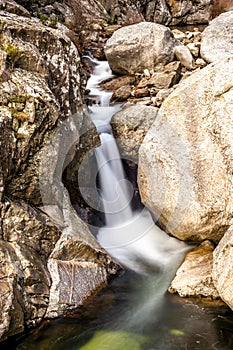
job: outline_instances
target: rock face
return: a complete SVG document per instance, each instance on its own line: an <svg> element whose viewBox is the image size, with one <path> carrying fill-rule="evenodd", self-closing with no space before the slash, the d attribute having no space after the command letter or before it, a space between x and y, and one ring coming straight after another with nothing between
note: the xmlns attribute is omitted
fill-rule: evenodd
<svg viewBox="0 0 233 350"><path fill-rule="evenodd" d="M62 182L62 172L74 157L82 133L89 134L88 141L80 152L84 153L98 143L98 136L96 130L82 104L82 93L80 77L81 70L79 54L76 47L64 33L64 27L59 30L46 27L36 20L0 11L0 71L1 75L0 86L0 135L1 139L0 160L0 242L1 274L0 303L1 308L0 323L0 339L4 340L9 336L23 331L25 326L37 325L47 315L51 317L61 315L84 303L87 298L107 284L108 280L118 269L116 264L103 252L85 224L77 216L70 203L69 196Z"/></svg>
<svg viewBox="0 0 233 350"><path fill-rule="evenodd" d="M233 293L232 289L233 277L233 268L232 264L233 254L233 250L232 246L233 240L233 230L232 225L225 234L217 247L214 252L213 265L213 280L216 287L223 301L227 303L232 310L233 308Z"/></svg>
<svg viewBox="0 0 233 350"><path fill-rule="evenodd" d="M223 59L228 56L233 56L233 44L232 40L233 32L233 10L232 10L225 13L223 13L218 17L213 20L208 27L204 30L202 34L201 51L201 56L208 62L212 62ZM218 40L215 39L218 38Z"/></svg>
<svg viewBox="0 0 233 350"><path fill-rule="evenodd" d="M170 29L158 24L146 22L141 23L121 28L119 28L107 42L105 48L105 53L110 66L113 71L118 74L132 74L141 72L145 69L151 69L160 64L164 65L172 61L174 57L173 50L176 44L176 41Z"/></svg>
<svg viewBox="0 0 233 350"><path fill-rule="evenodd" d="M153 122L157 114L158 109L153 107L135 105L124 109L116 113L111 120L111 124L113 131L115 137L118 145L121 151L121 156L125 159L133 161L138 163L138 150L145 136Z"/></svg>
<svg viewBox="0 0 233 350"><path fill-rule="evenodd" d="M215 299L220 297L213 283L212 275L213 263L213 255L214 245L208 241L204 241L200 246L187 253L185 260L179 268L176 273L176 275L171 284L169 288L169 292L174 293L178 293L182 297L206 297Z"/></svg>
<svg viewBox="0 0 233 350"><path fill-rule="evenodd" d="M196 1L188 0L158 0L160 1L152 0L147 1L143 2L143 10L146 21L151 21L168 25L187 24L204 23L208 23L210 16L210 10L212 2L211 0L200 0Z"/></svg>
<svg viewBox="0 0 233 350"><path fill-rule="evenodd" d="M219 241L231 223L233 213L232 180L232 154L233 150L232 141L233 137L232 118L233 84L233 58L228 58L223 61L208 66L186 78L164 102L151 128L147 134L139 150L139 165L138 182L143 203L150 208L164 228L180 239L200 241L204 239L210 239L214 241Z"/></svg>

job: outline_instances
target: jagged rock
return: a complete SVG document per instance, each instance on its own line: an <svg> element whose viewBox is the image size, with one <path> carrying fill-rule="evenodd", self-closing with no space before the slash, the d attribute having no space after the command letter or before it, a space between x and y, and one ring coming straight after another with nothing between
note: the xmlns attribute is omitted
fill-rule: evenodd
<svg viewBox="0 0 233 350"><path fill-rule="evenodd" d="M215 18L203 32L202 34L202 38L200 52L203 59L208 62L212 62L224 59L225 57L233 55L233 45L232 41L233 29L233 10L225 13L222 13L219 17Z"/></svg>
<svg viewBox="0 0 233 350"><path fill-rule="evenodd" d="M131 95L131 89L132 89L130 85L125 85L120 87L113 93L113 94L111 98L110 102L121 102L127 100Z"/></svg>
<svg viewBox="0 0 233 350"><path fill-rule="evenodd" d="M34 73L36 72L44 76L48 76L47 82L50 89L55 96L59 104L59 106L64 118L76 112L82 104L80 89L80 75L81 67L79 54L75 46L67 36L62 31L47 27L41 24L38 20L21 17L4 12L0 12L0 21L6 24L2 29L1 43L6 51L12 46L13 52L8 54L8 61L15 66ZM12 55L17 53L16 49L19 49L19 56L15 62L12 62L13 58ZM28 50L30 53L30 61L28 58ZM47 42L46 48L43 43ZM27 38L26 44L25 37Z"/></svg>
<svg viewBox="0 0 233 350"><path fill-rule="evenodd" d="M227 231L219 243L213 254L213 280L216 287L223 301L233 310L233 292L232 288L233 278L233 268L232 264L233 254L233 230L232 225Z"/></svg>
<svg viewBox="0 0 233 350"><path fill-rule="evenodd" d="M0 10L6 11L17 15L27 17L31 17L30 13L22 6L13 0L1 0L0 6Z"/></svg>
<svg viewBox="0 0 233 350"><path fill-rule="evenodd" d="M128 160L132 160L137 163L138 161L138 150L145 136L157 115L158 109L154 107L141 106L137 105L130 106L132 107L125 108L118 112L112 117L111 124L115 138L120 149L122 157Z"/></svg>
<svg viewBox="0 0 233 350"><path fill-rule="evenodd" d="M184 240L202 241L204 239L210 239L214 241L219 241L231 223L233 211L232 182L232 158L233 149L232 142L233 136L232 119L233 83L233 58L229 58L222 61L208 66L186 78L176 88L164 101L150 130L147 134L139 150L139 164L138 179L141 196L143 203L150 208L163 227L177 237Z"/></svg>
<svg viewBox="0 0 233 350"><path fill-rule="evenodd" d="M200 246L187 253L184 261L179 268L176 273L175 277L171 283L169 290L170 293L178 293L182 297L206 297L215 299L220 297L213 283L212 275L213 263L213 257L214 245L208 241L204 241Z"/></svg>
<svg viewBox="0 0 233 350"><path fill-rule="evenodd" d="M145 14L145 19L148 21L154 21L154 22L172 25L183 24L208 23L210 16L210 10L212 2L211 0L201 0L194 2L191 0L161 0L157 1L155 0L151 0L146 2L146 6L143 7Z"/></svg>
<svg viewBox="0 0 233 350"><path fill-rule="evenodd" d="M176 41L170 29L164 26L158 24L145 22L134 25L123 27L116 31L107 42L105 48L105 53L110 66L113 72L120 74L132 74L141 72L145 69L154 69L158 64L165 65L173 60L174 56L173 51Z"/></svg>
<svg viewBox="0 0 233 350"><path fill-rule="evenodd" d="M136 81L136 77L134 76L122 76L118 77L115 77L108 81L105 81L99 84L100 88L106 91L114 91L122 87L123 86L132 84Z"/></svg>
<svg viewBox="0 0 233 350"><path fill-rule="evenodd" d="M180 78L181 70L180 63L176 61L175 61L166 65L162 71L160 72L155 72L151 77L147 78L146 77L140 80L139 84L137 86L138 88L149 87L154 87L159 90L162 89L166 89L170 87L178 82Z"/></svg>
<svg viewBox="0 0 233 350"><path fill-rule="evenodd" d="M68 193L62 182L62 175L64 170L74 157L77 151L84 156L86 151L98 144L98 135L95 128L82 104L82 97L80 77L81 72L80 59L77 49L63 31L46 27L36 20L1 12L0 19L2 25L0 40L2 53L0 57L2 70L0 85L0 124L1 138L0 161L0 195L2 202L0 206L0 244L4 257L2 261L0 303L2 307L0 337L3 339L23 331L25 325L29 326L37 324L44 318L48 308L53 310L50 316L60 314L77 307L91 295L107 284L108 279L117 272L118 267L101 249L85 224L78 217L71 205ZM64 284L68 293L74 289L73 298L66 298L62 305L54 304L54 299L58 300L58 295L64 297ZM58 270L68 266L76 266L80 275L73 281L72 274L73 268L57 276ZM80 136L87 135L85 144L78 147Z"/></svg>
<svg viewBox="0 0 233 350"><path fill-rule="evenodd" d="M0 295L1 315L4 319L3 326L0 333L0 338L4 339L9 336L23 331L25 324L30 325L34 325L41 321L46 311L49 295L50 277L46 265L46 258L53 248L60 235L58 228L51 223L48 219L29 206L22 202L17 203L7 200L1 206L1 224L2 236L0 241L1 271L1 275L2 286Z"/></svg>
<svg viewBox="0 0 233 350"><path fill-rule="evenodd" d="M190 70L191 70L195 68L194 61L193 57L190 51L186 46L182 45L179 45L174 48L174 53L176 57L181 63L183 66Z"/></svg>
<svg viewBox="0 0 233 350"><path fill-rule="evenodd" d="M108 13L110 17L109 20L110 23L117 23L123 25L127 25L134 24L140 22L144 20L143 15L140 10L139 6L136 5L134 1L120 0L114 0L116 1L108 0L99 0L99 1L104 7Z"/></svg>

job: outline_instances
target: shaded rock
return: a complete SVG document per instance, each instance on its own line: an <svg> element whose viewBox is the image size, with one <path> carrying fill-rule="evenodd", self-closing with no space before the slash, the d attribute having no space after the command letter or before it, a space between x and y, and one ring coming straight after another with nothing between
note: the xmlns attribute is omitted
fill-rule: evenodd
<svg viewBox="0 0 233 350"><path fill-rule="evenodd" d="M223 301L233 310L233 292L232 287L233 279L232 281L233 271L232 261L233 257L233 231L231 226L222 238L214 252L213 265L213 279L215 286L219 293Z"/></svg>
<svg viewBox="0 0 233 350"><path fill-rule="evenodd" d="M203 31L200 52L203 59L208 62L212 62L224 59L225 57L233 55L233 45L232 41L233 29L233 11L228 11L230 12L223 13L218 17L211 21L208 27Z"/></svg>
<svg viewBox="0 0 233 350"><path fill-rule="evenodd" d="M67 36L60 30L59 31L45 26L36 20L23 17L16 16L12 14L1 12L0 17L0 21L7 24L3 29L1 41L6 50L9 44L13 45L13 48L18 48L20 52L20 56L14 64L18 67L28 71L42 73L42 77L47 70L48 77L47 82L50 89L58 101L61 113L66 117L73 113L75 113L82 104L80 89L80 75L81 65L78 51L75 46ZM24 49L27 53L29 49L32 52L30 56L32 60L28 60L28 54L24 54ZM35 69L36 62L40 61L38 67L39 68ZM39 69L42 65L41 61L43 62L44 70ZM25 42L26 37L26 44L22 44ZM36 58L40 56L39 60Z"/></svg>
<svg viewBox="0 0 233 350"><path fill-rule="evenodd" d="M176 57L181 63L183 66L190 70L194 69L195 68L194 61L193 57L190 51L187 47L183 45L179 45L174 48L174 53Z"/></svg>
<svg viewBox="0 0 233 350"><path fill-rule="evenodd" d="M164 101L152 126L145 138L139 150L139 164L138 179L142 202L149 207L164 228L180 239L199 241L210 239L214 241L219 241L231 223L233 207L232 186L232 142L233 136L231 107L233 99L233 59L229 58L223 61L208 66L186 78Z"/></svg>
<svg viewBox="0 0 233 350"><path fill-rule="evenodd" d="M181 71L180 63L175 61L170 63L165 66L162 72L156 72L149 78L142 78L137 86L138 88L149 87L153 86L154 87L158 89L166 89L170 87L178 82L180 77Z"/></svg>
<svg viewBox="0 0 233 350"><path fill-rule="evenodd" d="M118 112L112 117L111 124L113 131L115 137L118 145L121 151L121 154L124 159L132 160L137 163L138 159L138 150L145 136L153 122L157 114L158 110L157 108L144 106L135 105L127 108L125 108Z"/></svg>
<svg viewBox="0 0 233 350"><path fill-rule="evenodd" d="M105 53L110 66L113 72L120 74L132 74L141 72L145 69L153 69L159 64L165 65L173 60L174 55L173 51L176 41L170 29L158 24L146 22L124 27L117 30L107 42L105 48Z"/></svg>
<svg viewBox="0 0 233 350"><path fill-rule="evenodd" d="M147 87L144 87L140 88L136 88L133 93L133 94L136 98L140 98L148 96L150 94L148 89Z"/></svg>
<svg viewBox="0 0 233 350"><path fill-rule="evenodd" d="M126 86L122 86L115 91L114 92L111 98L110 102L121 102L127 100L131 95L131 86L129 85L124 85Z"/></svg>
<svg viewBox="0 0 233 350"><path fill-rule="evenodd" d="M5 325L1 330L1 338L4 339L8 336L23 332L25 325L36 325L41 321L45 314L48 303L49 297L50 277L46 265L46 258L54 247L56 242L61 234L56 226L47 218L31 207L22 202L17 203L7 200L0 206L1 214L1 227L2 235L0 243L2 268L2 273L1 280L7 288L8 292L4 295L5 286L1 291L0 303L3 303L2 308L2 314L5 319L4 323Z"/></svg>
<svg viewBox="0 0 233 350"><path fill-rule="evenodd" d="M27 17L31 17L30 13L22 6L18 3L13 0L2 0L0 4L0 10L6 11L17 15Z"/></svg>
<svg viewBox="0 0 233 350"><path fill-rule="evenodd" d="M148 21L154 21L154 22L172 25L183 24L208 23L210 16L210 7L213 1L209 0L202 0L194 2L191 0L160 0L158 1L154 0L150 0L152 1L147 1L143 8L145 15L145 19Z"/></svg>
<svg viewBox="0 0 233 350"><path fill-rule="evenodd" d="M220 297L213 283L212 275L213 263L213 255L214 245L208 241L204 241L200 246L187 253L184 261L179 268L176 273L175 277L171 283L169 290L170 293L178 293L182 297L206 297L215 299Z"/></svg>
<svg viewBox="0 0 233 350"><path fill-rule="evenodd" d="M4 269L1 276L2 286L0 297L4 320L0 335L3 339L23 331L24 327L38 324L45 316L47 309L52 310L51 316L60 314L77 307L91 295L107 284L108 279L118 271L118 266L102 251L94 237L86 226L77 215L70 202L68 193L62 182L63 171L73 159L78 149L82 155L99 142L95 127L82 103L82 89L80 80L81 68L79 55L75 46L62 30L56 30L44 26L36 20L1 12L0 20L6 24L2 27L0 42L3 53L1 57L2 76L0 83L0 128L1 134L0 165L0 195L2 202L0 206L0 245L4 255ZM62 272L66 266L77 266L80 277L73 280L72 275L73 269L58 275L57 266ZM71 299L64 299L65 285L67 293L76 290ZM83 133L87 135L85 145L78 146ZM61 306L52 302L57 299L61 295Z"/></svg>
<svg viewBox="0 0 233 350"><path fill-rule="evenodd" d="M211 3L210 12L211 18L214 18L220 15L220 14L229 10L232 9L232 0L223 0L225 1L219 0L213 0Z"/></svg>
<svg viewBox="0 0 233 350"><path fill-rule="evenodd" d="M100 88L106 91L114 91L122 87L123 86L132 84L136 81L136 77L134 76L122 76L120 77L115 77L108 81L101 82L99 86L100 86Z"/></svg>
<svg viewBox="0 0 233 350"><path fill-rule="evenodd" d="M135 3L134 1L120 0L113 1L111 0L99 0L99 1L104 7L108 13L110 17L109 19L109 23L117 23L122 25L126 25L133 24L143 21L144 19L139 7Z"/></svg>
<svg viewBox="0 0 233 350"><path fill-rule="evenodd" d="M16 262L17 261L17 257L13 249L9 243L0 241L0 255L1 259L0 276L0 305L1 309L0 318L0 339L5 340L7 336L13 335L22 332L24 329L24 320L23 299L19 286L16 284L19 280L19 269Z"/></svg>

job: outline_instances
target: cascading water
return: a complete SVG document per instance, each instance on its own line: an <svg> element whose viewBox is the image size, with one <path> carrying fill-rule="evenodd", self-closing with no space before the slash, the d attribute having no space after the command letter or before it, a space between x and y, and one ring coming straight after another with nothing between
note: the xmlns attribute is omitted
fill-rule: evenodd
<svg viewBox="0 0 233 350"><path fill-rule="evenodd" d="M98 160L101 192L101 196L106 218L106 225L99 230L98 238L101 244L117 259L125 266L131 269L112 281L108 288L102 291L98 298L88 304L83 313L79 311L75 318L68 319L64 318L52 322L41 331L37 330L20 343L18 347L6 348L14 350L26 350L30 349L45 350L176 350L198 350L215 349L228 350L232 349L232 339L233 319L224 317L226 311L214 310L206 310L196 304L184 302L176 302L176 297L163 296L182 258L187 247L175 239L168 236L155 225L149 212L145 209L136 212L131 209L132 188L126 181L116 145L109 124L112 114L119 110L119 105L109 107L101 105L109 102L110 95L98 89L98 85L101 80L107 78L111 73L106 63L93 61L96 69L88 83L91 94L98 97L99 104L91 107L92 117L98 127L102 144L96 151L96 156ZM226 318L224 330L223 323Z"/></svg>
<svg viewBox="0 0 233 350"><path fill-rule="evenodd" d="M92 61L95 66L94 73L88 81L87 87L90 91L90 95L98 97L99 104L90 107L92 118L99 132L101 141L101 146L95 149L98 166L101 190L101 199L104 210L106 222L106 226L100 228L97 238L102 246L115 258L123 265L135 271L140 272L157 269L171 271L171 266L174 274L176 268L182 260L185 252L191 248L174 238L171 237L154 224L151 215L145 207L140 211L133 212L131 208L131 202L133 194L132 187L126 179L124 173L122 164L116 142L111 132L110 121L113 114L120 109L119 105L113 106L109 106L109 101L112 93L102 91L97 87L101 81L113 76L107 62L102 62Z"/></svg>

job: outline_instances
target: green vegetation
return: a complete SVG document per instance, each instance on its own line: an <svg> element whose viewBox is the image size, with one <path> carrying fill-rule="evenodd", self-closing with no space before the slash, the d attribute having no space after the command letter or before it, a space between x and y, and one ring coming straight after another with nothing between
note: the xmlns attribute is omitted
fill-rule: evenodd
<svg viewBox="0 0 233 350"><path fill-rule="evenodd" d="M184 331L177 329L170 329L169 332L171 335L178 336L184 336L185 335Z"/></svg>
<svg viewBox="0 0 233 350"><path fill-rule="evenodd" d="M123 331L109 331L97 331L94 335L92 339L79 349L82 350L113 350L142 350L142 345L146 342L146 337L132 333L127 332Z"/></svg>
<svg viewBox="0 0 233 350"><path fill-rule="evenodd" d="M44 24L48 19L49 17L46 15L42 13L40 13L39 16L40 21Z"/></svg>
<svg viewBox="0 0 233 350"><path fill-rule="evenodd" d="M117 17L116 14L113 18L111 17L109 18L107 23L110 25L114 25L117 24Z"/></svg>
<svg viewBox="0 0 233 350"><path fill-rule="evenodd" d="M7 61L11 66L12 69L20 58L21 57L21 53L20 49L15 46L14 44L10 43L3 48L6 51L7 55Z"/></svg>
<svg viewBox="0 0 233 350"><path fill-rule="evenodd" d="M21 103L25 104L27 99L28 99L28 96L24 95L20 95L18 96L12 96L8 98L8 102L11 103Z"/></svg>

